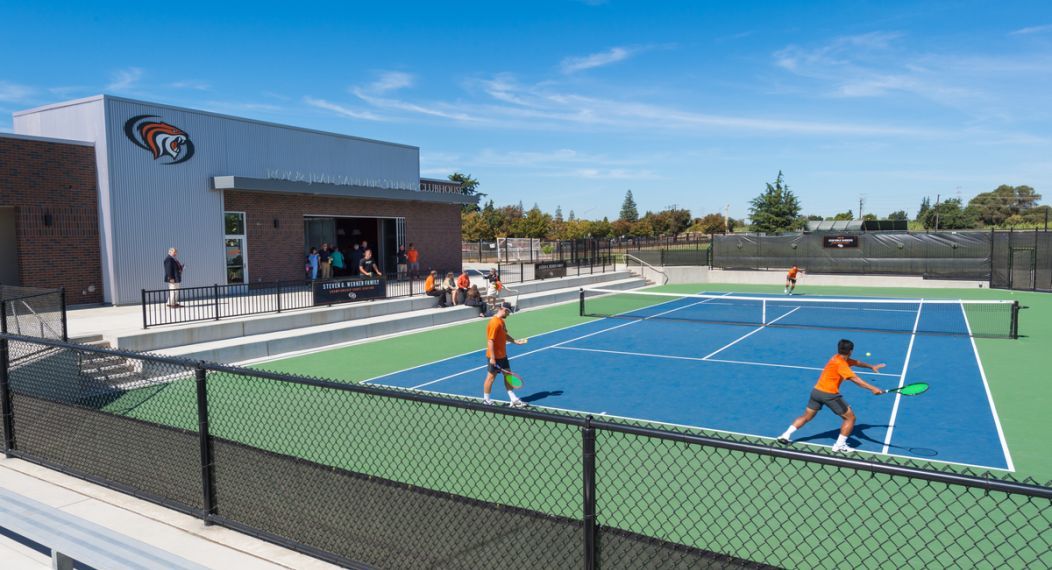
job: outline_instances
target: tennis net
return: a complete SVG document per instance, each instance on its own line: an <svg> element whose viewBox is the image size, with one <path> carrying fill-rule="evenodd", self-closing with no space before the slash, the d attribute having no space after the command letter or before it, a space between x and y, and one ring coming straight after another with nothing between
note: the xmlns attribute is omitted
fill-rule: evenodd
<svg viewBox="0 0 1052 570"><path fill-rule="evenodd" d="M758 297L728 294L683 294L642 291L626 291L591 288L580 291L580 312L581 316L639 319L663 319L758 326L803 327L907 333L940 334L995 338L1018 338L1018 302L1007 300L950 300L842 298L786 296L782 297Z"/></svg>

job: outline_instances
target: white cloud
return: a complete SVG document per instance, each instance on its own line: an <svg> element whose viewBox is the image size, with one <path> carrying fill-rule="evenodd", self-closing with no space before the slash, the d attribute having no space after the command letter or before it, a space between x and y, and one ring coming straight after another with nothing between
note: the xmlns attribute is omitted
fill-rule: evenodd
<svg viewBox="0 0 1052 570"><path fill-rule="evenodd" d="M348 118L377 121L382 121L384 118L369 111L363 111L351 108L322 99L314 98L307 96L303 99L306 104L314 107L336 113L338 115Z"/></svg>
<svg viewBox="0 0 1052 570"><path fill-rule="evenodd" d="M206 82L195 80L184 80L171 83L169 86L178 89L186 89L206 91L210 89L210 85Z"/></svg>
<svg viewBox="0 0 1052 570"><path fill-rule="evenodd" d="M1025 35L1036 34L1045 32L1052 31L1052 24L1048 24L1046 25L1040 25L1036 26L1026 27L1010 32L1010 35Z"/></svg>
<svg viewBox="0 0 1052 570"><path fill-rule="evenodd" d="M396 99L383 98L375 96L366 89L358 88L353 88L352 93L364 101L374 106L387 109L396 110L466 122L474 122L478 120L467 113L449 108L443 105L423 105Z"/></svg>
<svg viewBox="0 0 1052 570"><path fill-rule="evenodd" d="M35 89L31 87L23 85L0 81L0 102L20 103L25 101L35 93Z"/></svg>
<svg viewBox="0 0 1052 570"><path fill-rule="evenodd" d="M372 93L380 94L409 87L413 85L414 81L413 75L404 72L392 71L382 72L379 78L368 86L367 90Z"/></svg>
<svg viewBox="0 0 1052 570"><path fill-rule="evenodd" d="M143 70L136 67L120 70L112 74L112 81L104 88L108 91L125 91L136 86L143 74Z"/></svg>
<svg viewBox="0 0 1052 570"><path fill-rule="evenodd" d="M562 72L566 74L571 74L576 72L608 65L625 60L632 56L637 50L621 47L614 47L606 51L597 53L581 57L568 57L562 60L561 65Z"/></svg>

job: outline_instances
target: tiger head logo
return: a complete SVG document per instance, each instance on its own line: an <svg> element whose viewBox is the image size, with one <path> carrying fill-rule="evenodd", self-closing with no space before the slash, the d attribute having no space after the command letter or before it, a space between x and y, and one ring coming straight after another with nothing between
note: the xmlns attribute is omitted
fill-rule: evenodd
<svg viewBox="0 0 1052 570"><path fill-rule="evenodd" d="M167 123L159 121L160 117L152 115L139 115L131 118L124 124L124 130L127 137L133 144L151 152L154 160L165 159L163 163L169 165L181 163L190 159L194 153L194 146L188 133L179 128Z"/></svg>

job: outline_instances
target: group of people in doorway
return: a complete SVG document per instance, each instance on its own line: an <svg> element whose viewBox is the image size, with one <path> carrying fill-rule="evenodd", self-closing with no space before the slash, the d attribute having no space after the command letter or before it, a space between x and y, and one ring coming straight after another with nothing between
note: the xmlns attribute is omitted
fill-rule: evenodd
<svg viewBox="0 0 1052 570"><path fill-rule="evenodd" d="M426 295L438 298L439 306L443 307L456 306L460 305L479 308L479 317L487 316L488 308L496 305L503 290L503 286L496 269L491 269L485 277L486 282L485 293L479 290L478 286L471 283L466 271L457 276L452 272L446 273L445 278L440 280L438 271L430 270L424 286Z"/></svg>
<svg viewBox="0 0 1052 570"><path fill-rule="evenodd" d="M320 248L312 247L307 257L305 267L306 277L311 280L353 276L366 276L377 277L384 276L367 240L356 244L345 254L339 246L331 246L327 243L323 243ZM419 274L419 252L411 242L408 249L404 246L400 246L395 256L398 279L417 278Z"/></svg>

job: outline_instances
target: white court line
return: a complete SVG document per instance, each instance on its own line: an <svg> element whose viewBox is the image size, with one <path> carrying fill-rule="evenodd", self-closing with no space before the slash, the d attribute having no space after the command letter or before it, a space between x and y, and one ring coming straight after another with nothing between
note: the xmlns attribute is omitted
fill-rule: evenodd
<svg viewBox="0 0 1052 570"><path fill-rule="evenodd" d="M697 357L691 357L643 353L588 348L559 346L561 347L554 347L560 350L567 350L613 354L631 356L649 357L678 360L683 360L701 362L722 363L755 366L762 366L820 371L824 368L755 362L714 359L709 359ZM878 376L898 377L898 374L867 372L856 372L862 374Z"/></svg>
<svg viewBox="0 0 1052 570"><path fill-rule="evenodd" d="M901 388L904 386L912 351L914 344L923 306L923 299L918 308L902 370L900 379L897 387ZM902 396L901 392L896 392L896 394L882 451L882 453L888 453L900 402Z"/></svg>
<svg viewBox="0 0 1052 570"><path fill-rule="evenodd" d="M653 419L645 419L600 412L605 417L638 422L642 423L699 430L712 433L751 437L763 440L776 441L777 437L735 431L662 421ZM1005 468L949 461L936 460L915 456L891 453L885 453L856 449L855 454L884 455L925 462L1004 471ZM597 415L593 412L552 406L543 406L530 403L530 408L552 410L583 415ZM428 393L464 398L482 401L481 397L427 390ZM793 445L805 445L814 447L831 448L832 444L822 444L803 441L794 441ZM849 454L844 457L850 457L854 454Z"/></svg>
<svg viewBox="0 0 1052 570"><path fill-rule="evenodd" d="M713 352L704 357L703 360L706 360L739 342L760 331L795 312L801 308L796 306L796 308L773 320L740 337L732 342Z"/></svg>
<svg viewBox="0 0 1052 570"><path fill-rule="evenodd" d="M675 308L640 319L621 324L564 341L510 357L509 360L533 354L541 351L559 347L563 345L617 329L632 325L676 311L684 309L711 301L713 299L706 299L706 300ZM421 384L411 387L411 389L417 389L443 381L468 373L480 370L489 366L484 364L470 369L465 370L449 375Z"/></svg>
<svg viewBox="0 0 1052 570"><path fill-rule="evenodd" d="M992 395L980 356L977 348L963 303L960 306L965 322L969 338L976 360L995 424L1002 448L1005 460L1009 471L1015 471L1008 447L993 399Z"/></svg>

